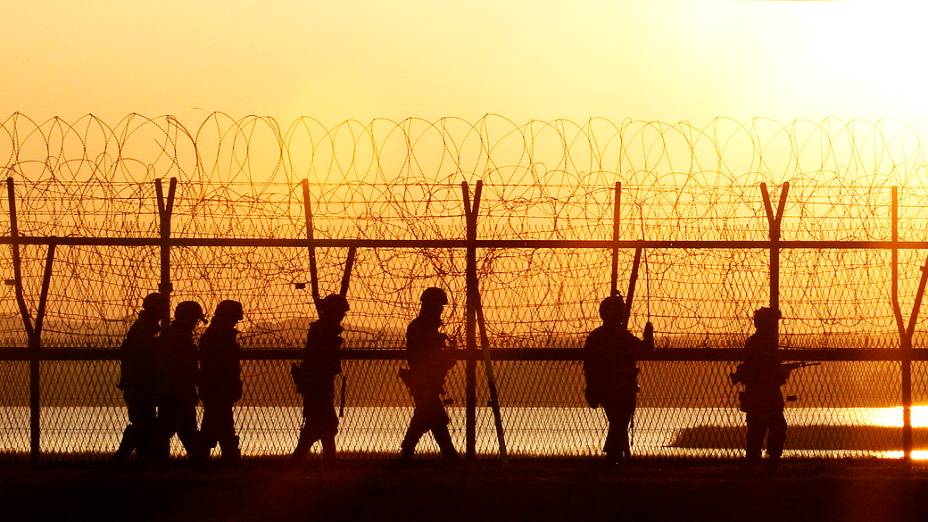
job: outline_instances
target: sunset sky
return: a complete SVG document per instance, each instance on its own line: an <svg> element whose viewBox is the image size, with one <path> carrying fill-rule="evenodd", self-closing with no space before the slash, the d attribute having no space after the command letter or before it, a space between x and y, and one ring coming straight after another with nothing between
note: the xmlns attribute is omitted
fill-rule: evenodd
<svg viewBox="0 0 928 522"><path fill-rule="evenodd" d="M288 1L166 0L156 3L72 0L6 4L0 40L5 81L0 82L0 113L23 111L36 118L60 115L69 118L89 112L111 120L133 111L152 115L169 113L192 121L215 109L237 115L256 113L288 120L302 114L325 120L457 116L472 119L490 111L518 120L593 117L705 121L715 116L819 119L823 117L917 120L928 118L927 71L920 59L926 46L921 27L928 9L915 2L819 2L666 0L643 2L585 1L581 2L511 1L434 2L428 0L327 2Z"/></svg>

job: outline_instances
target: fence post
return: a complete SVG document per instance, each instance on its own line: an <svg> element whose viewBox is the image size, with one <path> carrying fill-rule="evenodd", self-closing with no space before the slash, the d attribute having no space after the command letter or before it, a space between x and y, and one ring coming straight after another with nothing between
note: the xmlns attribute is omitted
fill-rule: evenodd
<svg viewBox="0 0 928 522"><path fill-rule="evenodd" d="M621 182L616 182L614 190L614 203L613 208L614 212L613 231L612 238L616 243L620 238L621 199ZM614 245L612 249L612 262L610 296L614 296L618 294L618 246Z"/></svg>
<svg viewBox="0 0 928 522"><path fill-rule="evenodd" d="M41 452L41 431L40 427L41 413L40 363L41 349L41 335L52 271L56 244L53 237L49 243L43 274L42 284L36 316L34 325L25 301L22 279L22 269L14 185L13 177L8 177L7 182L14 277L15 296L28 341L29 378L30 438L30 459L38 462Z"/></svg>
<svg viewBox="0 0 928 522"><path fill-rule="evenodd" d="M774 213L770 196L768 189L765 183L760 184L766 215L768 220L770 244L770 275L769 306L775 310L779 310L779 242L781 238L781 225L785 204L789 189L789 182L784 182L780 194L776 213Z"/></svg>
<svg viewBox="0 0 928 522"><path fill-rule="evenodd" d="M476 352L477 348L476 333L476 309L479 297L476 263L476 254L477 218L482 190L482 182L478 181L476 185L473 200L471 200L468 183L465 181L461 183L466 223L466 236L468 243L466 251L466 280L465 329L466 354L465 377L465 435L466 439L465 454L468 459L475 459L476 451Z"/></svg>
<svg viewBox="0 0 928 522"><path fill-rule="evenodd" d="M172 177L169 181L169 186L167 198L164 197L161 177L155 180L155 186L159 215L159 229L161 242L160 247L160 277L159 290L168 304L162 319L162 328L165 332L170 323L170 308L171 294L173 290L170 273L170 252L171 220L177 184L177 177Z"/></svg>
<svg viewBox="0 0 928 522"><path fill-rule="evenodd" d="M893 311L900 337L900 361L901 381L903 424L902 435L903 459L907 464L911 462L911 455L913 440L911 417L911 360L912 338L914 334L914 327L921 301L921 295L924 291L925 281L925 267L922 268L922 276L911 314L908 329L904 324L899 300L898 281L898 189L894 185L891 189L891 238L893 245L891 252L891 296Z"/></svg>

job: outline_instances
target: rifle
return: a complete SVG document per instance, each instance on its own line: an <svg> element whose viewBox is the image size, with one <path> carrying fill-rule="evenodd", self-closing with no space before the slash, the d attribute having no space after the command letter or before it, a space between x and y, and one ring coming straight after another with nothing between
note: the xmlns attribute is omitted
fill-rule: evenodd
<svg viewBox="0 0 928 522"><path fill-rule="evenodd" d="M625 308L622 319L622 323L627 329L629 323L637 280L638 278L638 273L641 259L642 249L641 247L637 247L635 253L630 277L628 290L625 301Z"/></svg>
<svg viewBox="0 0 928 522"><path fill-rule="evenodd" d="M798 369L815 366L818 366L822 363L818 362L807 362L803 361L799 362L782 364L780 365L787 371L792 371Z"/></svg>
<svg viewBox="0 0 928 522"><path fill-rule="evenodd" d="M788 372L798 369L821 365L821 362L811 362L801 361L803 362L787 363L781 363L779 367ZM735 372L730 373L729 377L733 385L743 382L741 374L742 365L739 364Z"/></svg>

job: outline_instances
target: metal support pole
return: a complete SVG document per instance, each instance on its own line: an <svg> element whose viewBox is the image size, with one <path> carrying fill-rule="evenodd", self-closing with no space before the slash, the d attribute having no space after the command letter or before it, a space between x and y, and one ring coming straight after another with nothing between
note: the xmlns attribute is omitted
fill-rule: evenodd
<svg viewBox="0 0 928 522"><path fill-rule="evenodd" d="M163 331L165 331L170 323L170 310L171 294L173 290L170 274L170 252L171 220L177 184L177 178L170 178L167 198L164 197L161 178L155 180L155 188L159 213L160 235L160 276L159 291L163 296L168 305L161 322Z"/></svg>
<svg viewBox="0 0 928 522"><path fill-rule="evenodd" d="M504 464L508 463L508 456L497 386L494 369L490 353L490 346L483 311L482 302L478 292L475 312L480 335L484 362L490 399L490 404L494 418L494 424L497 437L501 461Z"/></svg>
<svg viewBox="0 0 928 522"><path fill-rule="evenodd" d="M789 189L789 183L785 182L782 187L780 194L776 213L774 213L769 192L765 183L760 184L766 215L768 220L770 244L770 293L769 306L775 310L779 310L779 260L780 248L779 244L781 237L781 225L785 204Z"/></svg>
<svg viewBox="0 0 928 522"><path fill-rule="evenodd" d="M477 233L476 218L478 214L483 182L478 181L476 185L473 200L471 200L468 182L461 183L466 223L466 236L468 243L466 250L466 285L465 336L466 348L468 355L465 366L465 454L468 459L475 459L476 451L476 361L474 356L477 350L476 331L476 307L479 294L476 266L476 248L475 244Z"/></svg>
<svg viewBox="0 0 928 522"><path fill-rule="evenodd" d="M344 297L346 297L348 292L351 275L356 253L356 246L351 246L348 250L343 275L341 282L339 294Z"/></svg>
<svg viewBox="0 0 928 522"><path fill-rule="evenodd" d="M41 430L40 426L41 414L41 383L40 379L41 335L53 266L56 245L52 237L47 248L47 253L36 316L34 324L25 302L22 278L22 264L20 252L18 224L16 209L14 182L11 177L7 181L13 260L15 296L28 341L30 430L30 459L38 462L41 452Z"/></svg>
<svg viewBox="0 0 928 522"><path fill-rule="evenodd" d="M900 346L902 357L900 363L902 402L903 424L902 434L903 460L907 463L911 462L912 439L911 410L911 358L912 338L904 323L899 298L898 250L898 190L895 186L891 188L891 239L894 246L891 251L891 297L893 310L900 338ZM910 326L914 326L914 317L918 315L914 305L910 319ZM920 295L916 299L916 303L920 306Z"/></svg>
<svg viewBox="0 0 928 522"><path fill-rule="evenodd" d="M320 299L318 273L314 241L314 232L312 208L308 180L304 178L301 183L302 187L304 207L304 216L306 232L306 236L309 241L308 250L310 267L310 278L311 292L314 305L318 313Z"/></svg>
<svg viewBox="0 0 928 522"><path fill-rule="evenodd" d="M613 233L612 238L616 243L620 238L621 201L621 182L616 182L614 192L614 203L613 208L614 212ZM612 262L610 296L614 296L618 294L618 246L613 246L612 251Z"/></svg>

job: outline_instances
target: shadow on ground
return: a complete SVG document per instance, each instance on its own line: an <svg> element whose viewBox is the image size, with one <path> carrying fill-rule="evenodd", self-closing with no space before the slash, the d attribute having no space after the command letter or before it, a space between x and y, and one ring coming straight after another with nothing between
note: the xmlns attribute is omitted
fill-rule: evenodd
<svg viewBox="0 0 928 522"><path fill-rule="evenodd" d="M521 459L504 466L489 460L449 467L437 461L425 461L408 468L397 468L387 461L347 461L325 468L317 460L294 465L284 461L267 460L247 461L237 468L227 468L215 463L198 468L182 463L155 470L134 466L119 469L105 464L77 463L38 464L12 463L0 465L0 505L7 521L27 517L38 520L375 520L507 521L526 520L716 520L720 521L799 520L884 521L925 519L928 467L907 468L897 461L785 461L778 470L747 470L740 461L644 460L620 467L609 467L586 460Z"/></svg>

